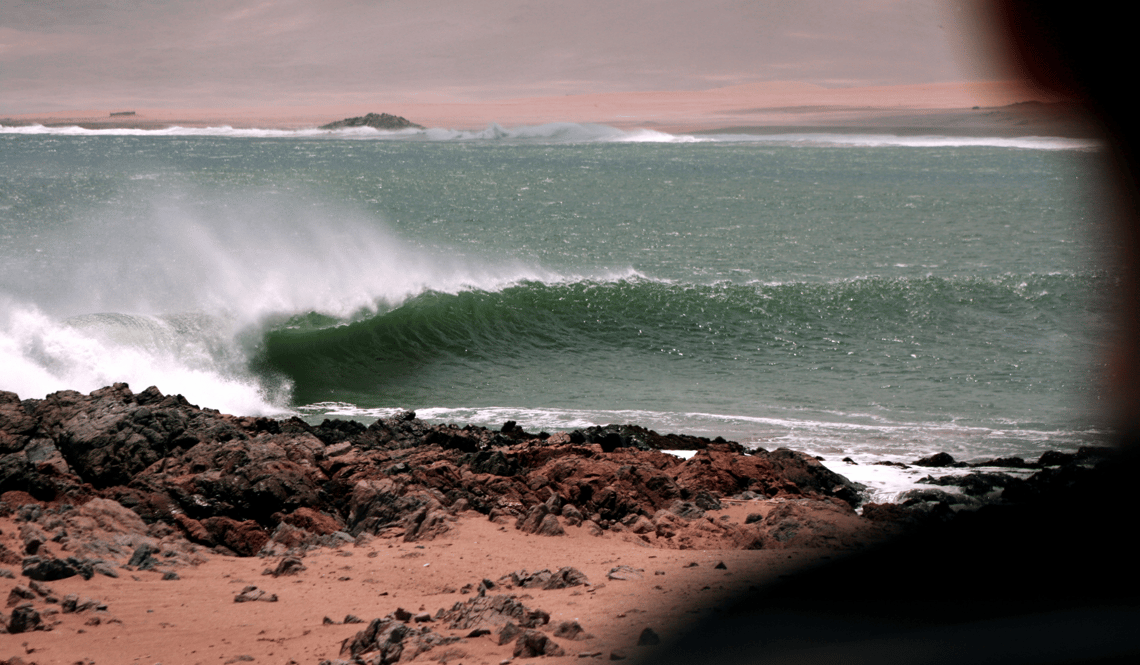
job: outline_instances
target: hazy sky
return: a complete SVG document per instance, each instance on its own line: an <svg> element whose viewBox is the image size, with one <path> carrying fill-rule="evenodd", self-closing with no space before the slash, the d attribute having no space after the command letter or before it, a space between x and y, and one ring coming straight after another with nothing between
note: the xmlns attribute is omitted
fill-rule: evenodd
<svg viewBox="0 0 1140 665"><path fill-rule="evenodd" d="M968 0L434 0L0 0L0 114L87 108L126 107L228 107L382 101L386 98L453 96L472 99L613 91L701 89L764 80L802 81L831 87L933 82L995 77L995 72L976 67L964 69L957 55L972 48L959 39Z"/></svg>

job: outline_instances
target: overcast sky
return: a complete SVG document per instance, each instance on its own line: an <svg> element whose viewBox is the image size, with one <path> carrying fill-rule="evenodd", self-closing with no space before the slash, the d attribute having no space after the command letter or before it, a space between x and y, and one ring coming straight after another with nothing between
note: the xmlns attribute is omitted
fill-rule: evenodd
<svg viewBox="0 0 1140 665"><path fill-rule="evenodd" d="M0 0L0 114L110 107L226 107L322 104L447 96L474 99L639 90L690 90L766 80L800 81L832 87L992 79L1001 74L981 66L964 66L960 55L977 47L961 39L966 0L356 0Z"/></svg>

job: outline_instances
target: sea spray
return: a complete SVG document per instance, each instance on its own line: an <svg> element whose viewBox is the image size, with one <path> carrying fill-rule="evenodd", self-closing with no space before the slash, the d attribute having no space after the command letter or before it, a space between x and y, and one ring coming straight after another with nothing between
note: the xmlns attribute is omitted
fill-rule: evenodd
<svg viewBox="0 0 1140 665"><path fill-rule="evenodd" d="M631 419L656 428L721 435L765 448L787 446L856 460L882 453L904 461L941 448L967 459L1097 443L1100 432L1092 407L1100 395L1089 364L1111 332L1107 306L1089 295L1111 291L1113 279L1088 261L1096 245L1082 232L1101 199L1087 181L1102 157L1084 146L1049 140L987 145L875 136L864 145L788 140L630 142L636 131L590 140L573 128L499 128L482 138L306 136L0 134L0 293L6 294L3 347L36 390L95 387L96 379L186 393L200 376L238 383L259 407L222 405L210 395L191 397L203 405L246 413L285 407L315 421L335 413L369 415L407 407L439 419L514 420L531 430ZM7 376L3 387L35 397Z"/></svg>

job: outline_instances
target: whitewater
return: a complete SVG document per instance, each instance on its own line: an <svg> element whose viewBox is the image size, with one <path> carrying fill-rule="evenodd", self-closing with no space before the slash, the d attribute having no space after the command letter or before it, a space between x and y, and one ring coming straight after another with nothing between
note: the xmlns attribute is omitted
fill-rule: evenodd
<svg viewBox="0 0 1140 665"><path fill-rule="evenodd" d="M1068 450L1104 440L1098 363L1112 330L1108 295L1116 282L1099 263L1108 243L1099 233L1102 200L1095 179L1102 155L1096 142L1050 137L957 137L854 134L680 135L565 122L533 127L383 131L203 128L96 130L34 126L0 128L0 388L34 399L64 388L87 392L116 381L183 394L193 403L239 414L372 419L410 408L428 420L555 431L616 422L810 451L828 459L908 461L941 450L968 459ZM902 486L875 471L864 476L888 490Z"/></svg>

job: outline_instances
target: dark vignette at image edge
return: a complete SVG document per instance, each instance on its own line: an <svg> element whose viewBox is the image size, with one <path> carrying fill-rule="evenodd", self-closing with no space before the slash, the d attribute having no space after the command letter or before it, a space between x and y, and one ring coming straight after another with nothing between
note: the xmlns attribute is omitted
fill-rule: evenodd
<svg viewBox="0 0 1140 665"><path fill-rule="evenodd" d="M722 612L693 626L666 654L655 654L653 663L681 664L706 663L1140 663L1140 577L1127 539L1133 525L1131 509L1140 438L1140 220L1137 210L1137 128L1114 64L1134 61L1124 45L1132 43L1122 18L1057 2L1005 0L995 3L1000 26L1006 33L1012 63L1045 90L1085 99L1109 140L1107 189L1115 200L1115 219L1111 220L1117 255L1105 258L1119 277L1117 326L1120 334L1106 363L1114 403L1110 411L1122 457L1083 475L1060 478L1032 504L992 506L942 525L798 574L739 597Z"/></svg>

